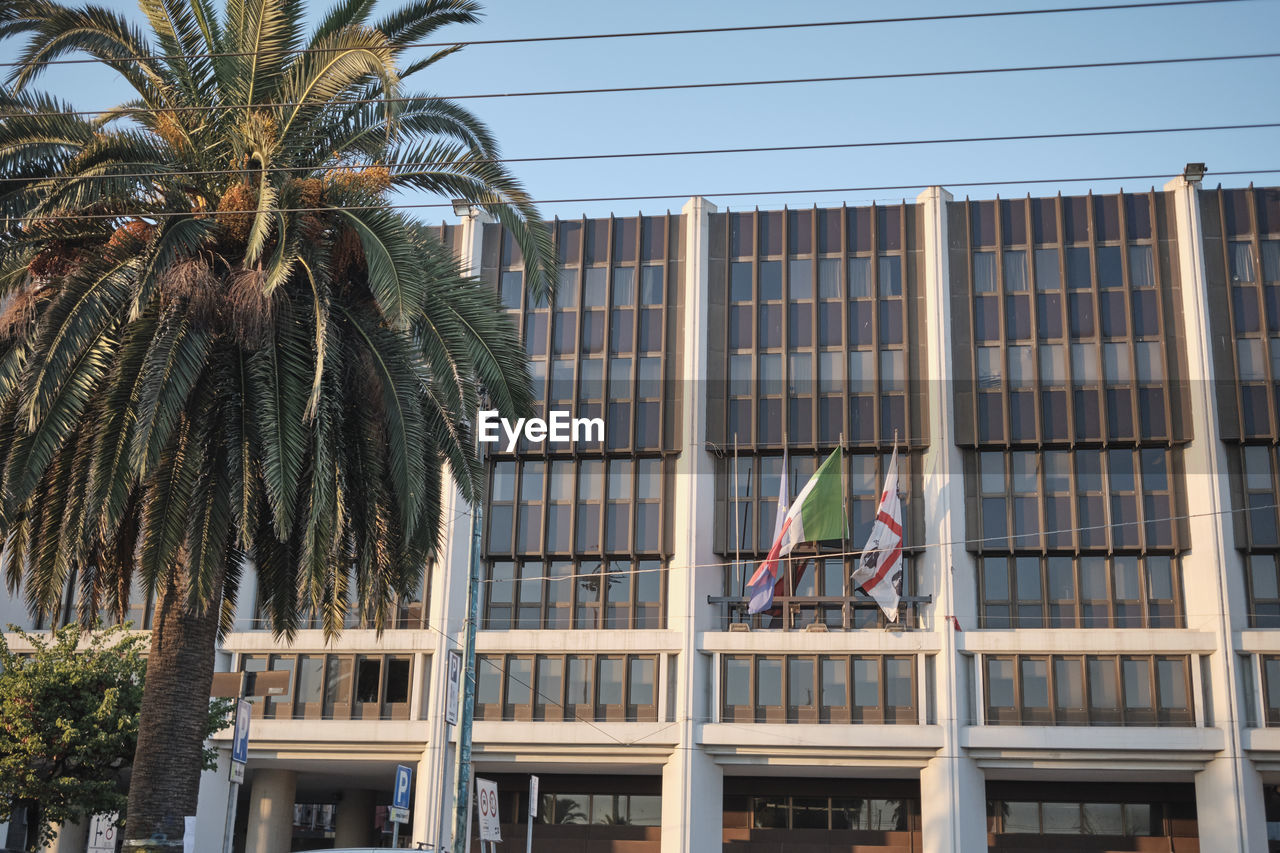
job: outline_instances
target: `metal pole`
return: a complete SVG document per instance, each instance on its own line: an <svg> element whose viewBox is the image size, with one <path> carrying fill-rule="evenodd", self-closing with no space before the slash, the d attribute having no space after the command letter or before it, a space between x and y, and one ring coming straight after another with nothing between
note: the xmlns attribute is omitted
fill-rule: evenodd
<svg viewBox="0 0 1280 853"><path fill-rule="evenodd" d="M400 823L397 821L393 823L393 848L398 848L398 839L400 827Z"/></svg>
<svg viewBox="0 0 1280 853"><path fill-rule="evenodd" d="M526 853L531 853L532 849L532 807L527 809L527 825L526 848Z"/></svg>
<svg viewBox="0 0 1280 853"><path fill-rule="evenodd" d="M240 783L232 781L229 788L226 822L224 828L223 853L231 853L233 844L233 835L238 803L238 792Z"/></svg>
<svg viewBox="0 0 1280 853"><path fill-rule="evenodd" d="M480 494L472 508L471 531L467 593L467 617L464 628L464 678L462 688L462 702L457 739L457 756L455 768L455 826L453 842L453 853L464 853L469 836L469 806L470 796L472 731L475 694L475 644L480 605L480 558L484 495ZM479 432L477 428L477 454L483 471L483 446L479 441Z"/></svg>

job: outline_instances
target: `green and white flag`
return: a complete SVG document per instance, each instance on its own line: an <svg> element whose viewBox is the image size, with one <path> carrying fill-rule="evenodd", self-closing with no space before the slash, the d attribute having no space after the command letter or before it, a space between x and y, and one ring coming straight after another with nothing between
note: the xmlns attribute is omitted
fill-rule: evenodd
<svg viewBox="0 0 1280 853"><path fill-rule="evenodd" d="M847 538L847 527L843 508L841 466L841 451L837 448L821 465L798 495L784 518L780 519L779 531L767 557L748 582L748 590L751 596L749 613L757 613L771 606L773 589L780 572L781 558L789 554L798 543ZM783 484L787 475L784 462Z"/></svg>
<svg viewBox="0 0 1280 853"><path fill-rule="evenodd" d="M847 528L843 508L841 465L841 452L838 448L830 454L813 475L792 504L784 524L782 554L789 553L798 543L847 538Z"/></svg>

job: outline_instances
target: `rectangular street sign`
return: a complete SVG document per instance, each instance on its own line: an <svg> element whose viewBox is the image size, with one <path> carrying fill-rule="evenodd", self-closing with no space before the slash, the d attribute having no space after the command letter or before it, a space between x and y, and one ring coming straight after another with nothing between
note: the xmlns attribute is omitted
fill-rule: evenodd
<svg viewBox="0 0 1280 853"><path fill-rule="evenodd" d="M87 847L87 853L115 853L116 847L118 812L94 815L90 823Z"/></svg>
<svg viewBox="0 0 1280 853"><path fill-rule="evenodd" d="M402 824L409 823L409 809L405 808L392 806L388 809L389 821L393 823Z"/></svg>
<svg viewBox="0 0 1280 853"><path fill-rule="evenodd" d="M244 779L244 772L248 754L249 731L252 708L251 703L244 699L239 699L236 705L232 749L230 778L232 782L242 783Z"/></svg>
<svg viewBox="0 0 1280 853"><path fill-rule="evenodd" d="M406 810L409 808L411 791L412 775L412 769L404 765L397 765L393 790L393 807Z"/></svg>
<svg viewBox="0 0 1280 853"><path fill-rule="evenodd" d="M535 775L531 775L530 779L529 796L529 801L530 817L535 819L538 815L539 793L539 777Z"/></svg>
<svg viewBox="0 0 1280 853"><path fill-rule="evenodd" d="M461 653L455 650L449 650L448 655L447 686L444 707L445 719L448 725L457 725L457 718L458 704L462 658Z"/></svg>
<svg viewBox="0 0 1280 853"><path fill-rule="evenodd" d="M502 840L501 835L497 786L496 782L476 777L475 781L479 815L480 835L480 840L498 842Z"/></svg>

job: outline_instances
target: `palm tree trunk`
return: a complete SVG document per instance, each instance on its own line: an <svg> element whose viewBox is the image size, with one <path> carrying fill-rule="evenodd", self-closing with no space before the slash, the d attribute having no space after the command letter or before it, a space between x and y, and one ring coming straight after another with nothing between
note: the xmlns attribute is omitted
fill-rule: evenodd
<svg viewBox="0 0 1280 853"><path fill-rule="evenodd" d="M189 607L180 573L175 572L160 594L152 629L136 751L133 761L124 838L128 848L142 847L130 841L155 841L155 850L181 846L185 816L195 816L219 622L220 596L200 611ZM213 589L222 589L220 578Z"/></svg>

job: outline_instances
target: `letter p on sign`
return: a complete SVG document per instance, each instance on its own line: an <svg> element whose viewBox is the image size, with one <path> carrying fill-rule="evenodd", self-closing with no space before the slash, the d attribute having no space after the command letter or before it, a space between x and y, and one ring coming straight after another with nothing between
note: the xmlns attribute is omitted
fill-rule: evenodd
<svg viewBox="0 0 1280 853"><path fill-rule="evenodd" d="M412 780L412 768L402 765L397 765L395 776L395 781L393 797L393 807L408 809L410 801L410 791Z"/></svg>

